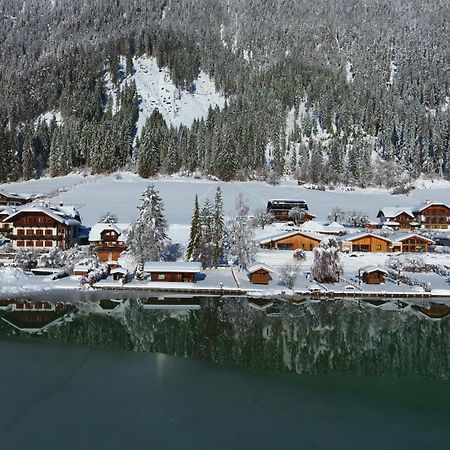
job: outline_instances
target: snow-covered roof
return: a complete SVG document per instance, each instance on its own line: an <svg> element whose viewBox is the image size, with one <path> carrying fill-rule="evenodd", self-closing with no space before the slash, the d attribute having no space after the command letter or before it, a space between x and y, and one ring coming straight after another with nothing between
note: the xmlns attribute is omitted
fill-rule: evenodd
<svg viewBox="0 0 450 450"><path fill-rule="evenodd" d="M112 269L110 273L112 275L118 273L125 274L125 276L128 272L127 269L121 267L117 267L119 268Z"/></svg>
<svg viewBox="0 0 450 450"><path fill-rule="evenodd" d="M2 195L11 199L23 200L27 200L29 198L27 197L16 193L8 192L2 189L0 189L0 195Z"/></svg>
<svg viewBox="0 0 450 450"><path fill-rule="evenodd" d="M320 232L324 230L324 226L321 224L314 221L312 221L308 220L299 226L299 227L301 231L311 232Z"/></svg>
<svg viewBox="0 0 450 450"><path fill-rule="evenodd" d="M35 205L28 205L18 209L14 212L4 219L4 222L9 222L15 217L19 214L24 213L34 213L39 212L44 214L52 218L58 222L69 226L70 225L78 226L81 225L79 221L68 215L65 215L63 211L59 211L55 208L50 208L45 206Z"/></svg>
<svg viewBox="0 0 450 450"><path fill-rule="evenodd" d="M362 233L357 233L347 236L343 237L338 240L343 241L352 241L357 240L364 237L375 237L388 242L393 242L393 240L387 237L375 233L361 232Z"/></svg>
<svg viewBox="0 0 450 450"><path fill-rule="evenodd" d="M388 273L387 271L376 266L371 265L367 265L360 268L361 273L366 273L381 272L387 275L388 275Z"/></svg>
<svg viewBox="0 0 450 450"><path fill-rule="evenodd" d="M325 225L325 227L326 229L343 231L346 230L346 227L339 223L335 221Z"/></svg>
<svg viewBox="0 0 450 450"><path fill-rule="evenodd" d="M76 263L74 266L73 270L79 272L81 272L82 271L87 273L88 272L93 269L92 268L92 267L93 266L82 263Z"/></svg>
<svg viewBox="0 0 450 450"><path fill-rule="evenodd" d="M299 230L294 230L292 231L287 231L279 233L274 235L268 236L264 238L259 240L260 245L261 244L266 244L283 239L297 235L301 235L306 237L320 242L322 239L322 237L309 233Z"/></svg>
<svg viewBox="0 0 450 450"><path fill-rule="evenodd" d="M306 204L306 201L302 200L290 199L270 199L267 201L273 204L281 204L279 203L286 204Z"/></svg>
<svg viewBox="0 0 450 450"><path fill-rule="evenodd" d="M256 262L248 266L247 267L247 271L250 273L252 273L262 269L268 271L266 272L271 272L275 271L268 265L260 262Z"/></svg>
<svg viewBox="0 0 450 450"><path fill-rule="evenodd" d="M383 207L378 213L377 217L381 217L382 215L387 218L394 218L403 213L404 213L411 217L411 218L415 218L411 208L388 207Z"/></svg>
<svg viewBox="0 0 450 450"><path fill-rule="evenodd" d="M196 273L201 272L202 268L202 264L199 262L164 262L152 261L148 261L144 263L144 272L171 272Z"/></svg>
<svg viewBox="0 0 450 450"><path fill-rule="evenodd" d="M92 242L101 241L101 233L106 230L112 230L118 233L119 236L118 241L125 241L130 225L129 223L96 223L91 229L89 233L89 241Z"/></svg>
<svg viewBox="0 0 450 450"><path fill-rule="evenodd" d="M428 202L428 201L418 206L414 211L419 213L431 206L443 206L450 209L450 206L442 202Z"/></svg>
<svg viewBox="0 0 450 450"><path fill-rule="evenodd" d="M8 216L12 214L16 211L16 208L9 206L0 206L0 215L6 215Z"/></svg>
<svg viewBox="0 0 450 450"><path fill-rule="evenodd" d="M385 226L399 226L400 224L399 222L395 221L388 220L388 221L383 222L382 225Z"/></svg>
<svg viewBox="0 0 450 450"><path fill-rule="evenodd" d="M392 239L397 242L401 242L407 239L414 238L419 238L424 240L430 243L433 243L434 241L419 234L415 233L399 233L392 236Z"/></svg>

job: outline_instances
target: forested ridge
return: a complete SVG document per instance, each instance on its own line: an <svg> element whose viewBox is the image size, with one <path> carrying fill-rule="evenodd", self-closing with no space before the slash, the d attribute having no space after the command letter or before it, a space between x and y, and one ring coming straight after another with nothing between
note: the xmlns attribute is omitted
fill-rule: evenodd
<svg viewBox="0 0 450 450"><path fill-rule="evenodd" d="M396 186L422 175L450 177L450 119L450 6L447 0L215 0L98 0L94 1L44 0L0 0L0 181L32 178L43 174L62 175L80 167L101 174L128 167L146 178L158 173L199 172L224 179L273 178L285 174L315 183ZM227 99L225 108L211 108L206 118L196 120L190 128L168 126L156 109L136 139L136 123L139 112L139 95L134 84L121 82L133 69L133 58L143 55L156 58L159 66L169 68L172 81L180 88L195 92L195 81L201 69L210 75ZM119 89L118 110L114 109L105 83L105 72ZM41 114L51 111L61 112L62 122L37 120Z"/></svg>

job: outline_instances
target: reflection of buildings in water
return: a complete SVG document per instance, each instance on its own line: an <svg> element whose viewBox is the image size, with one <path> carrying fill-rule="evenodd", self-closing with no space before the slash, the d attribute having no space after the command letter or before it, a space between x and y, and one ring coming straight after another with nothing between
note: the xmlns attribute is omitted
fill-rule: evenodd
<svg viewBox="0 0 450 450"><path fill-rule="evenodd" d="M35 333L40 334L47 331L47 329L53 326L62 324L73 320L77 313L77 309L74 305L66 303L51 303L43 301L32 302L16 300L4 300L0 302L1 308L6 311L0 318L5 322L17 330L28 333Z"/></svg>
<svg viewBox="0 0 450 450"><path fill-rule="evenodd" d="M442 319L450 315L450 305L446 304L434 303L429 303L425 305L412 305L412 310L417 311L421 315L423 315L431 319Z"/></svg>

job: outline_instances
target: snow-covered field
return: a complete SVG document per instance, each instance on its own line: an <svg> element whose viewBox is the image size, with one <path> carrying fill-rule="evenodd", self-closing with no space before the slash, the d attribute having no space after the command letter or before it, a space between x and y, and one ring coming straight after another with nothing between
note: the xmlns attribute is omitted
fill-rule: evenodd
<svg viewBox="0 0 450 450"><path fill-rule="evenodd" d="M0 189L25 194L39 194L46 195L58 189L64 189L60 194L52 196L52 201L78 205L84 225L89 226L95 224L103 212L112 211L117 215L120 222L131 222L137 215L137 207L140 202L140 196L148 184L154 184L159 191L165 204L166 218L171 225L181 225L182 231L173 226L173 233L177 233L177 240L181 240L188 230L192 213L194 198L197 193L201 204L207 198L213 200L217 185L222 188L225 214L231 218L237 194L241 193L248 199L252 213L259 209L265 209L268 199L302 199L306 201L310 211L317 216L317 221L325 221L332 208L337 206L345 210L358 210L367 214L371 220L376 220L376 215L379 209L386 206L414 207L426 200L450 202L450 183L446 182L427 183L425 188L413 190L409 195L392 196L384 189L372 189L349 191L341 190L327 191L313 190L302 187L291 181L285 181L275 186L262 182L253 181L243 182L225 182L201 179L174 177L143 179L136 175L128 172L104 176L84 176L80 174L72 174L65 177L49 178L0 185Z"/></svg>

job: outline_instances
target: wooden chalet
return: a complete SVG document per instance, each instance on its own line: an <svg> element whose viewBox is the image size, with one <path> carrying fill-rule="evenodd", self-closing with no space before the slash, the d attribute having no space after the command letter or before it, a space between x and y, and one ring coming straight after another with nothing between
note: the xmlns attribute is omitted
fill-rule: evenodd
<svg viewBox="0 0 450 450"><path fill-rule="evenodd" d="M304 217L303 222L310 220L314 220L315 216L308 212L308 207L305 201L301 200L273 200L269 200L267 206L267 212L272 213L276 221L291 221L290 212L292 209L296 208L304 212Z"/></svg>
<svg viewBox="0 0 450 450"><path fill-rule="evenodd" d="M380 284L385 282L385 278L388 274L387 271L374 266L365 266L359 270L360 276L362 281L367 284Z"/></svg>
<svg viewBox="0 0 450 450"><path fill-rule="evenodd" d="M151 281L174 282L196 282L196 275L201 272L202 266L200 262L158 262L150 261L144 263L144 274L148 274Z"/></svg>
<svg viewBox="0 0 450 450"><path fill-rule="evenodd" d="M413 253L414 252L429 252L430 246L434 244L434 241L418 234L412 233L406 233L402 234L397 234L391 238L397 242L401 243L401 251Z"/></svg>
<svg viewBox="0 0 450 450"><path fill-rule="evenodd" d="M3 220L3 223L8 223L12 230L8 236L12 240L13 248L17 249L30 248L38 250L48 250L52 248L59 247L63 249L67 249L74 245L77 241L77 233L80 226L80 222L62 210L56 207L52 207L35 205L21 207Z"/></svg>
<svg viewBox="0 0 450 450"><path fill-rule="evenodd" d="M261 284L268 285L271 278L270 274L273 273L273 269L267 265L262 263L254 263L247 267L249 279L252 284Z"/></svg>
<svg viewBox="0 0 450 450"><path fill-rule="evenodd" d="M347 236L338 241L342 251L353 252L386 252L401 251L401 244L389 238L373 233L365 232L367 233L359 233Z"/></svg>
<svg viewBox="0 0 450 450"><path fill-rule="evenodd" d="M406 208L404 209L386 207L382 209L378 212L377 217L380 222L380 227L388 227L395 230L409 230L418 228L420 224L417 222L416 218L411 209Z"/></svg>
<svg viewBox="0 0 450 450"><path fill-rule="evenodd" d="M30 202L31 200L30 198L25 196L14 193L7 192L3 190L0 189L0 206L20 206Z"/></svg>
<svg viewBox="0 0 450 450"><path fill-rule="evenodd" d="M126 239L130 224L118 223L96 223L91 229L89 233L89 242L95 245L95 249L99 259L102 262L110 262L118 260L122 252L127 249Z"/></svg>
<svg viewBox="0 0 450 450"><path fill-rule="evenodd" d="M427 202L422 206L418 208L413 211L417 221L420 223L420 228L425 229L449 229L448 225L450 220L450 207L444 203L436 202Z"/></svg>
<svg viewBox="0 0 450 450"><path fill-rule="evenodd" d="M310 251L319 246L322 238L316 235L297 230L293 231L289 231L281 233L264 238L259 241L261 248L281 250L293 250L302 249L306 251Z"/></svg>

